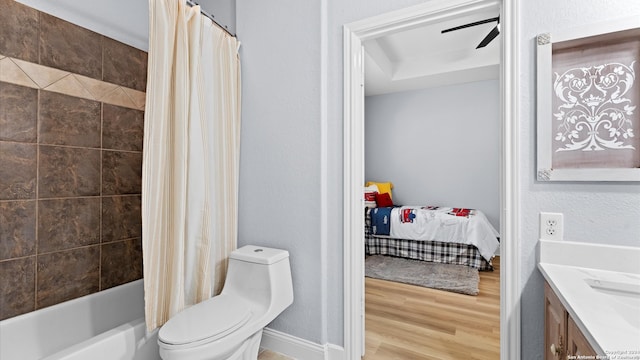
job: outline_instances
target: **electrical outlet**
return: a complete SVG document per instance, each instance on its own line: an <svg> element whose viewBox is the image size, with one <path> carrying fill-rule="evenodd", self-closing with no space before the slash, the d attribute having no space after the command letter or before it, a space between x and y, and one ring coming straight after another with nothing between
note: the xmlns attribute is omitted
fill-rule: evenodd
<svg viewBox="0 0 640 360"><path fill-rule="evenodd" d="M559 241L563 240L563 213L554 213L540 212L540 239L545 240L552 240Z"/></svg>

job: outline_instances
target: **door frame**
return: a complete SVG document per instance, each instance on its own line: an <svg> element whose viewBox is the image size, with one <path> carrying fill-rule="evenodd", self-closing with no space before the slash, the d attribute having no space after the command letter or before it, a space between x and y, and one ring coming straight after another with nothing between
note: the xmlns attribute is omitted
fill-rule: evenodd
<svg viewBox="0 0 640 360"><path fill-rule="evenodd" d="M501 137L501 162L500 185L501 220L500 313L500 352L502 360L520 359L521 337L520 288L519 243L519 141L518 108L519 102L518 3L511 1L489 0L433 0L419 5L344 25L344 128L343 143L344 225L343 229L344 249L343 269L344 275L344 347L346 359L359 359L364 352L364 226L362 189L364 181L364 41L470 12L498 6L501 10L501 35L498 39L502 42L500 79Z"/></svg>

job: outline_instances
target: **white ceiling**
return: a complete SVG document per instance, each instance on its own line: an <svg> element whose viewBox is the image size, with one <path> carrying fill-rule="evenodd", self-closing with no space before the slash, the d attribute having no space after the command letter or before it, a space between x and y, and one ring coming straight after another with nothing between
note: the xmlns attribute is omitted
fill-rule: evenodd
<svg viewBox="0 0 640 360"><path fill-rule="evenodd" d="M498 8L478 12L453 19L448 19L409 30L365 41L365 96L374 95L468 82L498 78L499 70L501 39L500 35L484 48L475 48L497 23L493 22L442 34L441 30L498 16Z"/></svg>

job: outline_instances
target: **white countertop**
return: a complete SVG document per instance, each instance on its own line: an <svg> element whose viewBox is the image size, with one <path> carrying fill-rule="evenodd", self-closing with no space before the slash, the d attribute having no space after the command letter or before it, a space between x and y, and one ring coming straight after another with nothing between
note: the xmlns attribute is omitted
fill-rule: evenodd
<svg viewBox="0 0 640 360"><path fill-rule="evenodd" d="M598 354L607 354L612 359L640 359L640 248L600 245L572 242L540 241L539 269L579 328Z"/></svg>

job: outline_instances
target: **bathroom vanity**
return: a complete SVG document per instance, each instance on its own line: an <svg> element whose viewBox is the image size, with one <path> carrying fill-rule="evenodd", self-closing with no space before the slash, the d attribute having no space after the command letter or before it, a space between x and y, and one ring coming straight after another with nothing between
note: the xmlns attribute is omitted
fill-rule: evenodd
<svg viewBox="0 0 640 360"><path fill-rule="evenodd" d="M640 248L569 242L540 240L539 268L545 279L544 299L545 333L544 359L640 359L640 260Z"/></svg>
<svg viewBox="0 0 640 360"><path fill-rule="evenodd" d="M545 360L565 359L569 356L590 355L595 357L596 352L584 335L580 330L559 299L546 281L545 283L545 303L544 307L545 321Z"/></svg>

